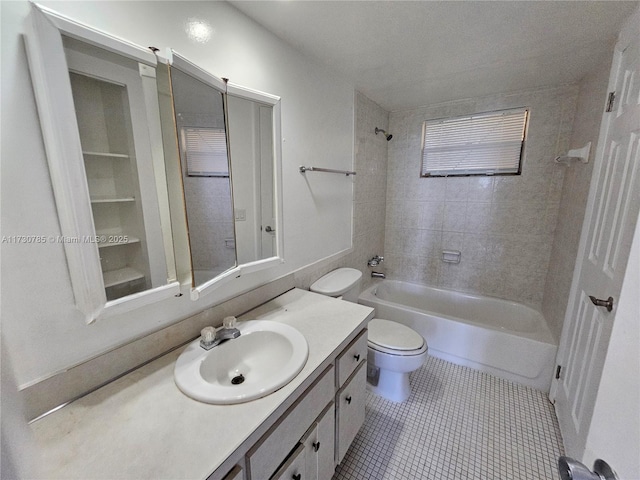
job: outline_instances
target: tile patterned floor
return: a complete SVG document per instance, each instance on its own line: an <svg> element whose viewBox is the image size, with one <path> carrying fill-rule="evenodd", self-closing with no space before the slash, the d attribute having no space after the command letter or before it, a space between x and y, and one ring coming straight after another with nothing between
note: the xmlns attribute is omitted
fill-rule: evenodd
<svg viewBox="0 0 640 480"><path fill-rule="evenodd" d="M406 479L461 480L465 479L494 480L559 480L556 465L557 457L564 454L561 436L553 408L543 392L516 384L469 368L456 365L429 356L425 365L410 376L413 392L408 402L397 404L367 392L366 421L332 480Z"/></svg>

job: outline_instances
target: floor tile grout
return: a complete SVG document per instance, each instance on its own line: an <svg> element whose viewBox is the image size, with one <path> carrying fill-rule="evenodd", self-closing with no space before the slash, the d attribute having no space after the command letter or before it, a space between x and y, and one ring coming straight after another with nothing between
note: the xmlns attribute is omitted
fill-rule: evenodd
<svg viewBox="0 0 640 480"><path fill-rule="evenodd" d="M564 454L561 436L553 407L544 392L501 379L488 374L429 356L425 365L411 375L412 394L407 402L394 403L368 392L365 423L354 441L341 465L337 469L333 480L391 479L425 479L460 480L464 479L501 480L559 479L556 466L557 457Z"/></svg>

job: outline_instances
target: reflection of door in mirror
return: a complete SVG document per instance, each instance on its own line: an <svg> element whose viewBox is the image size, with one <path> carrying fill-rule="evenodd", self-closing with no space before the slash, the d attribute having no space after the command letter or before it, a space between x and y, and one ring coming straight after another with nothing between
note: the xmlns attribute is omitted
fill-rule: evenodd
<svg viewBox="0 0 640 480"><path fill-rule="evenodd" d="M229 134L233 179L234 204L237 238L237 252L239 265L276 256L276 236L274 206L274 159L273 136L273 107L244 98L227 95Z"/></svg>
<svg viewBox="0 0 640 480"><path fill-rule="evenodd" d="M65 54L70 71L70 78L74 104L78 125L98 247L107 300L112 300L167 283L167 267L160 223L144 94L142 69L137 62L77 40L64 37Z"/></svg>
<svg viewBox="0 0 640 480"><path fill-rule="evenodd" d="M192 283L194 287L203 284L236 265L235 240L228 158L222 93L179 69L171 67L172 89L179 145L188 227L193 276Z"/></svg>

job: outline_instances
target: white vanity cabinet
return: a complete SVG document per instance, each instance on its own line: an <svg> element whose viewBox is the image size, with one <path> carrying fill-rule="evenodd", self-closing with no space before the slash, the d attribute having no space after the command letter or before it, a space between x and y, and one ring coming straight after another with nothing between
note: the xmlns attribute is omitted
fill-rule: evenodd
<svg viewBox="0 0 640 480"><path fill-rule="evenodd" d="M364 421L365 412L367 331L363 330L336 358L335 362L328 366L316 380L245 455L249 480L288 479L311 480L330 480L334 473L336 464L340 463Z"/></svg>
<svg viewBox="0 0 640 480"><path fill-rule="evenodd" d="M238 321L255 320L278 321L293 326L303 334L309 346L307 362L300 373L288 384L270 395L249 402L230 405L205 404L183 394L176 386L174 377L175 363L181 352L177 349L32 423L31 428L43 461L43 478L115 478L132 480L162 478L184 478L216 480L268 480L272 478L311 480L330 480L364 420L366 392L365 388L367 324L375 312L370 308L294 288L242 316ZM78 445L82 445L82 455L78 455Z"/></svg>

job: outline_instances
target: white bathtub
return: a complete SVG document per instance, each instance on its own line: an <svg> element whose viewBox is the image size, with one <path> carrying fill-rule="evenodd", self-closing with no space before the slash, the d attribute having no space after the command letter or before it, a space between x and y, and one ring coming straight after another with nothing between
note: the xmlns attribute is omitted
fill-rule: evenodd
<svg viewBox="0 0 640 480"><path fill-rule="evenodd" d="M430 355L461 365L468 366L494 375L548 392L553 374L557 345L541 313L529 307L510 301L430 287L393 280L386 280L364 291L357 302L375 308L377 317L399 322L412 328L421 334L427 342Z"/></svg>

